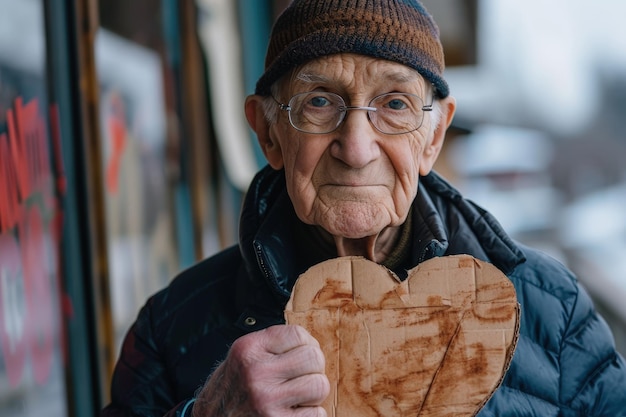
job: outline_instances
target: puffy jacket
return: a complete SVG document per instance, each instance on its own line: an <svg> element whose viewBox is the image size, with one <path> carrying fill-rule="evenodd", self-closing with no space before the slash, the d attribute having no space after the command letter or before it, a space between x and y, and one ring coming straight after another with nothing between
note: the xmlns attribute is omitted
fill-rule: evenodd
<svg viewBox="0 0 626 417"><path fill-rule="evenodd" d="M295 279L312 264L299 263L291 226L297 219L286 193L283 173L266 168L256 176L246 196L240 224L240 243L198 263L175 278L170 285L149 299L127 335L112 380L111 403L103 409L102 416L180 416L185 404L203 384L218 362L224 359L231 343L240 336L284 321L283 311ZM434 172L421 179L419 192L412 209L413 238L412 254L414 266L431 257L465 253L492 263L507 275L514 284L521 307L520 337L511 365L501 385L477 416L483 417L555 417L626 416L626 364L615 350L611 332L601 317L596 313L588 295L564 266L544 254L513 242L490 214L467 200Z"/></svg>

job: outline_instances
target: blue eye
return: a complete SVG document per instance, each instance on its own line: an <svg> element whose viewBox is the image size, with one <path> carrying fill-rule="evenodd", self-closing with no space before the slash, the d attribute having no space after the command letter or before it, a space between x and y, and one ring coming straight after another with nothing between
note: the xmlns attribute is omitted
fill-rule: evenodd
<svg viewBox="0 0 626 417"><path fill-rule="evenodd" d="M388 107L393 110L401 110L406 108L407 107L405 102L399 99L392 99L387 103L387 107Z"/></svg>
<svg viewBox="0 0 626 417"><path fill-rule="evenodd" d="M316 96L310 99L309 103L314 107L322 107L327 106L331 103L330 102L326 97L320 96Z"/></svg>

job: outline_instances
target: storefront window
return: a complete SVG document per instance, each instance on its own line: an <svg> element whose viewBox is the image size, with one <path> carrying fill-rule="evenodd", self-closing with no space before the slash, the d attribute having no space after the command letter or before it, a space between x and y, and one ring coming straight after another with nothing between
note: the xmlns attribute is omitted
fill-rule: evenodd
<svg viewBox="0 0 626 417"><path fill-rule="evenodd" d="M149 296L166 285L181 267L179 247L177 237L176 211L185 209L179 205L180 153L180 125L176 115L174 82L168 60L161 1L143 0L134 2L120 1L102 1L99 8L100 22L95 45L95 53L99 86L99 118L101 159L105 209L107 252L113 324L117 349L141 307Z"/></svg>
<svg viewBox="0 0 626 417"><path fill-rule="evenodd" d="M54 141L60 139L49 129L56 112L50 113L46 90L46 63L43 0L0 0L0 117L0 416L26 417L42 415L57 416L67 415L64 368L65 361L62 325L59 262L61 217L57 195L55 174L58 161L54 154L56 147Z"/></svg>

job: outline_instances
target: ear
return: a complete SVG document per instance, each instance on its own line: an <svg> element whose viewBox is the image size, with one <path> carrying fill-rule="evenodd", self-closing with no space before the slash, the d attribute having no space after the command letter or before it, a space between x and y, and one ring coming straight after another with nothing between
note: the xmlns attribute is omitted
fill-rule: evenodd
<svg viewBox="0 0 626 417"><path fill-rule="evenodd" d="M420 164L420 175L425 176L431 171L441 151L445 138L446 132L453 119L456 108L456 101L453 96L449 96L439 102L440 109L442 113L438 124L435 129L431 140L422 153L422 160Z"/></svg>
<svg viewBox="0 0 626 417"><path fill-rule="evenodd" d="M265 116L262 103L264 98L258 95L251 95L246 98L245 105L245 112L247 120L251 128L255 131L258 142L270 166L277 170L282 168L284 163L282 155L282 150L278 141L274 139L270 133L270 125Z"/></svg>

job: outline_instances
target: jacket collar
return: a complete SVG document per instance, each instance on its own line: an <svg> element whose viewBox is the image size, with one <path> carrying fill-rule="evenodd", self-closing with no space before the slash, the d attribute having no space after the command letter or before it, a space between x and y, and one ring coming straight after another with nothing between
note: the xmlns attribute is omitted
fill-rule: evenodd
<svg viewBox="0 0 626 417"><path fill-rule="evenodd" d="M515 267L526 260L525 256L520 248L507 234L496 219L487 211L471 201L466 199L452 186L435 172L432 172L428 175L421 178L420 185L423 194L428 194L431 198L431 206L434 211L425 222L431 224L438 219L440 226L444 228L449 244L445 255L468 254L491 263L508 276Z"/></svg>

